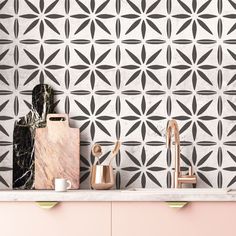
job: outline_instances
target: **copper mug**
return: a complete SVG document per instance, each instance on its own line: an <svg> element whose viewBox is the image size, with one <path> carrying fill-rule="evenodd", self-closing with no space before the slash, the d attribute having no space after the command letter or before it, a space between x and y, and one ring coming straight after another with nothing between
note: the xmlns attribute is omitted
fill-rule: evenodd
<svg viewBox="0 0 236 236"><path fill-rule="evenodd" d="M105 190L109 189L113 187L115 182L114 179L113 169L112 165L93 165L91 168L91 174L90 183L92 188L96 190Z"/></svg>

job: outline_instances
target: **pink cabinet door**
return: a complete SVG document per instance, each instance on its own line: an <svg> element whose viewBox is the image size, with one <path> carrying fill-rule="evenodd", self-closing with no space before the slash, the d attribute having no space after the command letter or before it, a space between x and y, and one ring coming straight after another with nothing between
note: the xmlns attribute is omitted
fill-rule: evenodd
<svg viewBox="0 0 236 236"><path fill-rule="evenodd" d="M236 236L236 202L201 202L190 203L182 209L174 209L169 207L166 203L156 202L112 202L112 236L175 236L227 236Z"/></svg>
<svg viewBox="0 0 236 236"><path fill-rule="evenodd" d="M0 235L3 236L111 236L111 203L97 202L63 202L53 208L48 210L42 209L33 202L0 202Z"/></svg>

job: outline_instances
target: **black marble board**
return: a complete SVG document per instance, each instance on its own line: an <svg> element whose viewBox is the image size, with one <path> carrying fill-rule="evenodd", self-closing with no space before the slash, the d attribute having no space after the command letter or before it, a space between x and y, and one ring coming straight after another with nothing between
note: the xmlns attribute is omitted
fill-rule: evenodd
<svg viewBox="0 0 236 236"><path fill-rule="evenodd" d="M53 113L54 108L53 89L49 85L45 84L40 84L35 86L32 92L32 106L30 111L26 116L21 118L16 122L13 133L13 189L34 189L34 141L35 129L47 126L46 125L46 117L48 113Z"/></svg>

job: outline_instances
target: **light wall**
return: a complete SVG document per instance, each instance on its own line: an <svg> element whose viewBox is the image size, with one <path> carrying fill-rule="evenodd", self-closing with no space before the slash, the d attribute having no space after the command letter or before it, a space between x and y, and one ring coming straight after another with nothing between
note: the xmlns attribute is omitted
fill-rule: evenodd
<svg viewBox="0 0 236 236"><path fill-rule="evenodd" d="M174 118L178 121L181 134L182 167L192 165L198 177L198 187L231 187L235 186L236 156L236 115L235 95L236 43L236 0L230 0L145 0L140 1L118 0L50 0L46 1L32 0L1 0L0 5L0 188L11 188L12 174L12 134L15 121L28 112L33 87L39 83L49 83L56 92L57 112L70 114L72 127L81 127L81 179L83 188L88 188L89 169L95 159L90 155L91 145L98 141L105 149L101 162L106 163L109 158L108 154L117 138L122 141L121 151L113 165L116 171L116 187L170 187L173 162L166 154L165 137L165 128L168 120Z"/></svg>

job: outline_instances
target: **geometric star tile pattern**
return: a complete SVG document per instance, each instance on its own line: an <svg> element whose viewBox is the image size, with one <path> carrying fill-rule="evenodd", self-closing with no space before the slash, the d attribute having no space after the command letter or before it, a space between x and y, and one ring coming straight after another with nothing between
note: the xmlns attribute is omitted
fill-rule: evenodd
<svg viewBox="0 0 236 236"><path fill-rule="evenodd" d="M166 153L165 138L165 128L168 120L172 118L177 120L180 127L181 149L181 165L184 172L191 164L198 178L197 187L236 187L236 4L235 0L92 0L0 0L0 188L11 188L12 176L12 134L15 122L29 111L33 86L42 83L46 83L52 86L55 91L55 101L57 113L69 113L71 126L81 128L81 188L89 188L89 169L95 160L91 153L91 146L97 142L103 146L104 154L101 158L101 163L109 163L109 154L117 138L122 141L121 149L116 159L112 161L116 175L116 188L143 187L153 187L162 188L171 187L174 162Z"/></svg>

